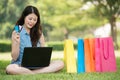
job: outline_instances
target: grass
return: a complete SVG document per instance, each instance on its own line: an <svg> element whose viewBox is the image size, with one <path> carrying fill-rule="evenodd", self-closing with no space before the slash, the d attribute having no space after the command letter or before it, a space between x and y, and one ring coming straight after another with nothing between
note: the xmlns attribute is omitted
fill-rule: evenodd
<svg viewBox="0 0 120 80"><path fill-rule="evenodd" d="M66 69L65 68L60 71L56 73L43 74L29 75L6 75L5 71L5 67L10 63L10 60L0 60L0 80L119 80L120 78L120 64L119 60L120 62L120 57L116 57L117 67L117 72L112 72L100 73L96 72L86 73L79 73L81 74L73 73L66 73ZM8 54L7 52L6 54Z"/></svg>

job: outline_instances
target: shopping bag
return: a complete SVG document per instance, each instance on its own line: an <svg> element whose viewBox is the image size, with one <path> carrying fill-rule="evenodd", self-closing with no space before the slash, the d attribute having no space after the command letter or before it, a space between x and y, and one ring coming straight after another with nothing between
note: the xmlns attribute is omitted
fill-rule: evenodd
<svg viewBox="0 0 120 80"><path fill-rule="evenodd" d="M107 37L103 38L100 38L99 41L99 49L97 54L97 49L95 53L96 57L96 71L103 72L115 72L117 70L116 61L114 50L114 47L112 37ZM99 55L99 56L96 55L100 54Z"/></svg>
<svg viewBox="0 0 120 80"><path fill-rule="evenodd" d="M116 70L116 61L115 57L114 48L112 37L105 37L107 38L102 38L101 41L102 46L101 44L102 51L101 58L102 63L101 68L102 68L102 72L115 72Z"/></svg>
<svg viewBox="0 0 120 80"><path fill-rule="evenodd" d="M76 63L76 59L74 50L74 46L72 40L65 40L64 47L64 62L65 60L66 68L68 73L76 73L77 71Z"/></svg>
<svg viewBox="0 0 120 80"><path fill-rule="evenodd" d="M102 72L101 65L102 65L101 62L101 50L100 45L101 47L100 42L100 38L95 38L95 68L96 72Z"/></svg>
<svg viewBox="0 0 120 80"><path fill-rule="evenodd" d="M85 72L85 67L84 54L84 40L82 39L78 39L78 45L77 52L78 50L77 55L77 73L80 73Z"/></svg>
<svg viewBox="0 0 120 80"><path fill-rule="evenodd" d="M95 72L95 40L96 39L93 38L89 39L90 47L91 59L91 72Z"/></svg>
<svg viewBox="0 0 120 80"><path fill-rule="evenodd" d="M92 39L84 39L84 44L85 58L85 71L88 72L95 72L95 48L94 44L95 46L94 42L94 38L90 38Z"/></svg>

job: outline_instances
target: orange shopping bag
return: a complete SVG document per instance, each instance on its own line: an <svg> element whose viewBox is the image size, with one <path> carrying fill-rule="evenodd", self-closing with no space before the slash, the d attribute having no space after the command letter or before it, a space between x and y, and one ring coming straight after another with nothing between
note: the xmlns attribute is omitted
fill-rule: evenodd
<svg viewBox="0 0 120 80"><path fill-rule="evenodd" d="M67 72L70 73L76 73L77 71L76 64L76 60L75 56L73 43L72 40L65 40L64 47L64 59L66 66Z"/></svg>
<svg viewBox="0 0 120 80"><path fill-rule="evenodd" d="M95 72L95 47L94 38L90 38L92 39L84 39L84 46L85 60L85 71L88 72Z"/></svg>

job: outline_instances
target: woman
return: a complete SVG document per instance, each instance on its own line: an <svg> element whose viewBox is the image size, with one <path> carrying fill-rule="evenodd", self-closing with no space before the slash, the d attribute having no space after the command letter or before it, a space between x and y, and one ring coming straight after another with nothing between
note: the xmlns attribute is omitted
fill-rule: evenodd
<svg viewBox="0 0 120 80"><path fill-rule="evenodd" d="M11 64L9 64L6 68L6 73L11 74L30 74L45 73L56 72L60 70L64 67L64 63L61 61L60 60L52 61L48 67L44 67L39 69L31 70L27 68L21 66L21 64L23 53L25 47L44 47L45 43L44 38L44 34L43 36L41 24L40 17L39 13L36 7L32 6L27 6L22 13L21 17L19 19L16 24L16 25L20 25L21 26L18 34L16 31L13 31L12 34L12 50L11 54L12 58Z"/></svg>

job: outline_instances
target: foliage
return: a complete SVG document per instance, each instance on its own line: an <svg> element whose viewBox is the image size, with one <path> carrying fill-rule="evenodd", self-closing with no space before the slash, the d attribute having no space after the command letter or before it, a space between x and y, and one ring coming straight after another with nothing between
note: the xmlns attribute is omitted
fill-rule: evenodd
<svg viewBox="0 0 120 80"><path fill-rule="evenodd" d="M56 51L64 51L64 42L49 42L48 41L47 46L49 46L53 47L53 50ZM75 43L73 43L75 51L77 48L77 44Z"/></svg>
<svg viewBox="0 0 120 80"><path fill-rule="evenodd" d="M20 17L21 13L22 10L28 5L32 5L37 7L40 13L40 16L43 28L43 32L46 37L46 40L49 41L61 41L65 39L65 38L69 38L69 36L73 36L77 38L83 36L87 35L85 34L90 34L92 35L95 28L106 23L106 18L101 18L103 17L99 16L99 12L97 8L93 6L94 5L89 6L89 8L85 10L81 9L87 4L82 2L84 0L55 0L57 1L51 0L30 0L32 1L27 0L23 1L19 0L1 0L0 7L1 11L0 12L0 26L1 24L0 30L1 28L0 34L0 38L10 38L11 31L19 17ZM5 35L8 34L10 35ZM109 16L108 14L107 16ZM5 26L7 27L4 27Z"/></svg>
<svg viewBox="0 0 120 80"><path fill-rule="evenodd" d="M10 52L11 50L11 41L9 40L0 40L0 52Z"/></svg>
<svg viewBox="0 0 120 80"><path fill-rule="evenodd" d="M46 45L52 47L53 47L53 51L63 51L64 49L64 42L56 41L54 42L47 42ZM6 40L4 41L0 41L0 52L10 52L11 50L11 42ZM75 42L74 44L74 48L76 49L77 48L77 44Z"/></svg>
<svg viewBox="0 0 120 80"><path fill-rule="evenodd" d="M12 25L8 22L1 24L2 27L0 27L0 38L2 39L7 38L11 38L11 34L13 30L13 25Z"/></svg>
<svg viewBox="0 0 120 80"><path fill-rule="evenodd" d="M52 42L46 42L46 45L49 46L53 47L53 51L63 51L64 49L64 42L56 41ZM11 41L7 40L9 41L6 40L2 41L1 39L0 41L0 52L10 52L11 50ZM74 49L77 49L77 45L78 44L74 43Z"/></svg>
<svg viewBox="0 0 120 80"><path fill-rule="evenodd" d="M117 42L117 34L116 21L118 17L120 14L120 5L119 7L120 3L120 0L94 0L96 1L92 0L84 0L84 2L88 2L88 1L93 3L98 10L99 11L99 15L104 18L108 19L109 22L111 26L111 35L113 38L114 43L115 41L115 48L118 49L119 48Z"/></svg>
<svg viewBox="0 0 120 80"><path fill-rule="evenodd" d="M110 19L112 15L113 17L113 15L117 17L119 16L120 9L120 5L119 7L120 4L120 1L118 0L94 0L96 1L92 0L84 0L84 2L88 2L89 1L93 3L99 12L101 16L102 14L103 17L107 17L105 18Z"/></svg>
<svg viewBox="0 0 120 80"><path fill-rule="evenodd" d="M0 24L2 22L6 22L15 23L18 17L20 16L21 12L25 6L25 5L27 2L28 1L24 1L24 2L20 0L1 0L0 7L0 11L1 9L0 14Z"/></svg>
<svg viewBox="0 0 120 80"><path fill-rule="evenodd" d="M49 46L53 47L53 50L63 50L64 48L63 49L64 45L63 47L64 43L62 42L49 42L48 41L47 46Z"/></svg>

